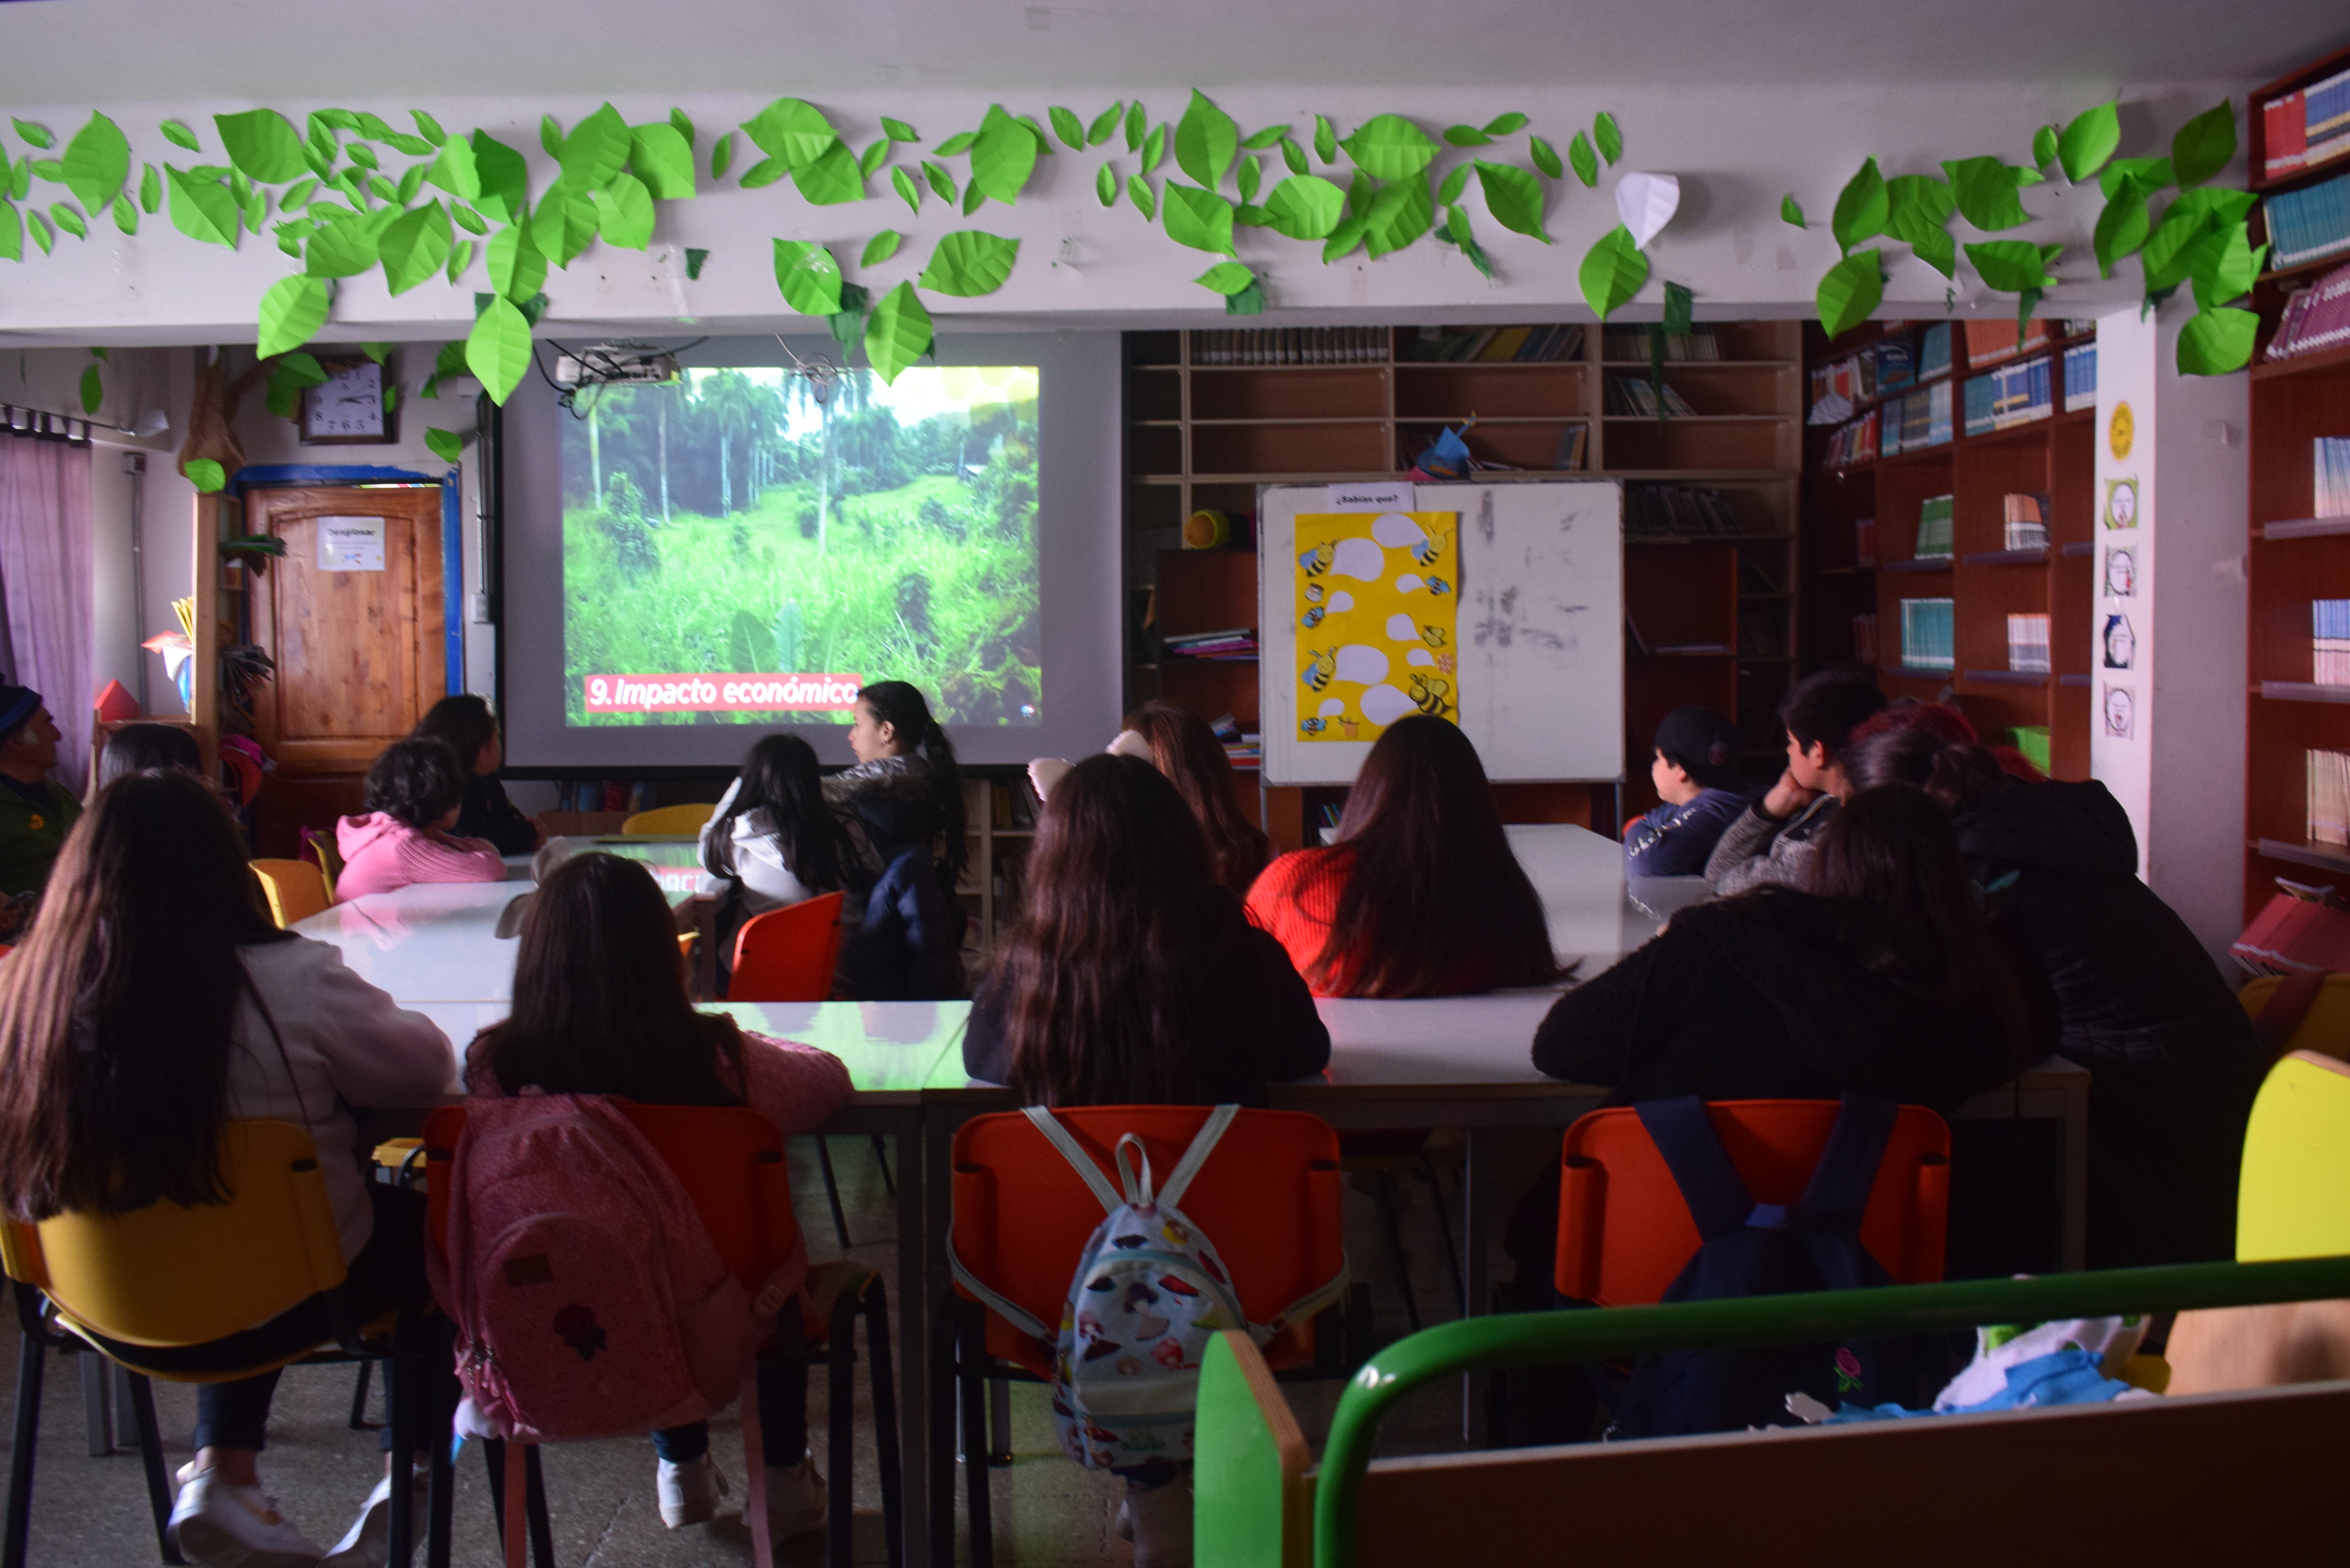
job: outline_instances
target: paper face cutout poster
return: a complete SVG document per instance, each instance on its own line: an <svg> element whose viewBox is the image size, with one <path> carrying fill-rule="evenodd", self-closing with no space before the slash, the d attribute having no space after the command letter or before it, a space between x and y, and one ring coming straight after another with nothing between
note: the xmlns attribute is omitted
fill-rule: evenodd
<svg viewBox="0 0 2350 1568"><path fill-rule="evenodd" d="M1458 513L1305 513L1295 516L1293 580L1297 630L1300 736L1303 741L1373 741L1396 721L1417 711L1458 722L1457 611L1459 600Z"/></svg>

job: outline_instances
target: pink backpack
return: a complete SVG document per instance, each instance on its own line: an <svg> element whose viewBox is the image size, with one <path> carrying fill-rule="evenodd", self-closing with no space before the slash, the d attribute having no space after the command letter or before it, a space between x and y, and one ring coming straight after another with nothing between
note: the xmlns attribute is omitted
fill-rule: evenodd
<svg viewBox="0 0 2350 1568"><path fill-rule="evenodd" d="M459 1428L468 1434L534 1442L638 1434L702 1419L732 1402L752 1368L756 1340L748 1296L723 1262L677 1179L634 1126L604 1096L529 1095L473 1100L450 1168L445 1259L432 1258L433 1293L456 1327L457 1372L466 1395Z"/></svg>

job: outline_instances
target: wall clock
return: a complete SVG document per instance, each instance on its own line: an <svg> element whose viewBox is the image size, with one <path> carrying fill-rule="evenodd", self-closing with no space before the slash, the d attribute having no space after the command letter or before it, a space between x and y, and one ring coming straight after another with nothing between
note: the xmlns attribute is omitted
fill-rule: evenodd
<svg viewBox="0 0 2350 1568"><path fill-rule="evenodd" d="M305 389L300 411L300 439L304 444L388 444L397 441L397 410L386 406L386 389L397 383L389 365L363 357L323 360L328 379L323 384Z"/></svg>

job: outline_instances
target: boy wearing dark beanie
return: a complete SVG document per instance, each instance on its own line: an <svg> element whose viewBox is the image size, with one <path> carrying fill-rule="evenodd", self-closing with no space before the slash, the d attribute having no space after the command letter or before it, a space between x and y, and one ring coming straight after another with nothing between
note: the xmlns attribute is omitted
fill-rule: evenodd
<svg viewBox="0 0 2350 1568"><path fill-rule="evenodd" d="M1707 706L1691 704L1671 711L1659 724L1654 742L1651 777L1661 804L1627 825L1624 835L1625 872L1629 877L1700 876L1725 828L1746 807L1737 767L1737 730L1730 719Z"/></svg>

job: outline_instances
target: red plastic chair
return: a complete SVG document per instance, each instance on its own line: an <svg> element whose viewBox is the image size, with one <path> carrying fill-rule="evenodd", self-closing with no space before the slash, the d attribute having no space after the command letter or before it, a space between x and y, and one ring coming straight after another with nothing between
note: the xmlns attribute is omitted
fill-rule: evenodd
<svg viewBox="0 0 2350 1568"><path fill-rule="evenodd" d="M747 1292L754 1293L803 1246L781 1134L769 1118L749 1108L650 1106L613 1101L677 1175L723 1259ZM827 1563L834 1568L849 1564L852 1541L854 1321L866 1317L868 1379L875 1413L877 1447L889 1562L902 1562L899 1444L885 1288L878 1275L857 1270L861 1276L833 1294L827 1316L805 1301L798 1337L807 1360L830 1366ZM536 1445L528 1449L526 1513L535 1561L553 1563L551 1532ZM445 1171L465 1124L463 1106L436 1109L427 1119L422 1145L429 1166ZM444 1256L449 1181L432 1180L428 1197L431 1245ZM488 1449L494 1501L504 1526L502 1444Z"/></svg>
<svg viewBox="0 0 2350 1568"><path fill-rule="evenodd" d="M842 939L840 920L846 895L836 891L756 916L743 924L736 939L726 1000L754 1002L820 1002L831 997L836 964Z"/></svg>
<svg viewBox="0 0 2350 1568"><path fill-rule="evenodd" d="M1659 1151L1632 1107L1613 1107L1588 1114L1572 1125L1564 1142L1555 1284L1562 1295L1607 1306L1656 1303L1701 1244L1697 1227ZM1950 1128L1939 1116L1923 1107L1904 1105L1899 1109L1860 1229L1863 1246L1898 1283L1934 1282L1942 1279L1949 1193ZM1837 1101L1752 1100L1709 1103L1708 1116L1736 1168L1758 1203L1793 1203L1800 1198L1840 1109Z"/></svg>
<svg viewBox="0 0 2350 1568"><path fill-rule="evenodd" d="M1337 1274L1344 1262L1338 1139L1330 1126L1305 1113L1250 1109L1241 1111L1180 1201L1182 1209L1213 1241L1251 1320L1263 1323ZM1022 1113L977 1116L958 1129L952 1146L952 1244L957 1257L981 1282L1047 1324L1059 1323L1078 1256L1105 1215L1101 1201ZM933 1521L953 1518L950 1414L961 1381L971 1559L976 1568L993 1564L984 1390L987 1379L1048 1379L1053 1348L1033 1339L958 1288L939 1317L934 1346ZM1114 1150L1123 1133L1140 1135L1154 1171L1170 1172L1208 1116L1209 1107L1147 1106L1068 1108L1058 1116L1114 1185L1118 1179ZM1264 1348L1269 1365L1340 1376L1338 1334L1318 1338L1312 1322L1292 1326Z"/></svg>

